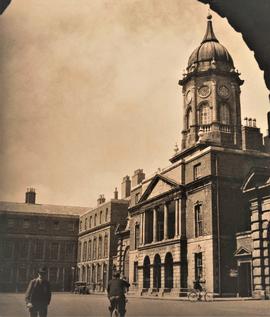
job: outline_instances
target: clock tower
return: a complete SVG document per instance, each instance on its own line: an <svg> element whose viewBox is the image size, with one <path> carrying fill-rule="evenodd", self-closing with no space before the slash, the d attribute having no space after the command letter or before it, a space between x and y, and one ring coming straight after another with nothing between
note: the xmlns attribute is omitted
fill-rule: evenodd
<svg viewBox="0 0 270 317"><path fill-rule="evenodd" d="M203 143L236 148L241 148L241 120L240 97L240 86L244 83L239 77L240 74L235 69L233 61L230 55L225 47L219 43L214 33L212 23L212 16L208 14L208 17L206 33L199 47L194 50L189 59L186 71L179 83L182 87L184 105L183 114L183 119L182 142L181 151L192 147L199 143Z"/></svg>

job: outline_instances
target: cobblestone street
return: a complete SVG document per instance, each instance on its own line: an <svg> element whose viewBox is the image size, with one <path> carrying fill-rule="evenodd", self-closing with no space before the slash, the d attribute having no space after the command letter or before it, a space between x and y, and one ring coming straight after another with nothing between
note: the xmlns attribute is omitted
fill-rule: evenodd
<svg viewBox="0 0 270 317"><path fill-rule="evenodd" d="M136 298L131 297L128 301L127 308L127 317L162 316L172 317L173 316L212 316L225 317L229 316L233 317L250 316L254 317L261 316L269 316L270 301L257 301L253 300L231 301L226 300L207 303L205 302L197 302L193 303L186 301L167 300ZM70 317L109 316L108 309L108 302L106 296L96 295L76 295L65 293L58 293L53 295L52 302L49 308L49 312L48 317ZM0 296L0 317L26 317L28 314L24 304L24 294L2 294Z"/></svg>

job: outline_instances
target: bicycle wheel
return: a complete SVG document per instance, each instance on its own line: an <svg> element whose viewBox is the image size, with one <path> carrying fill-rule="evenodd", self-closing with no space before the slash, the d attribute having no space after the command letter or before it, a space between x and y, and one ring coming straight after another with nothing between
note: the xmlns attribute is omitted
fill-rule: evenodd
<svg viewBox="0 0 270 317"><path fill-rule="evenodd" d="M197 292L193 290L194 291L191 291L188 295L188 299L193 302L198 300L199 296L198 292Z"/></svg>
<svg viewBox="0 0 270 317"><path fill-rule="evenodd" d="M206 292L204 296L204 300L207 302L213 301L213 293L210 293Z"/></svg>
<svg viewBox="0 0 270 317"><path fill-rule="evenodd" d="M115 308L112 313L112 317L119 317L119 313L117 309L118 308Z"/></svg>

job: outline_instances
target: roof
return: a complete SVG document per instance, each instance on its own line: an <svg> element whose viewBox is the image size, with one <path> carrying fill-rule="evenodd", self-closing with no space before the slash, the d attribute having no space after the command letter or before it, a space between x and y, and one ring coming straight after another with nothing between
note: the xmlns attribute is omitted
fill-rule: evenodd
<svg viewBox="0 0 270 317"><path fill-rule="evenodd" d="M208 15L207 27L205 35L199 47L194 50L189 59L188 64L188 69L194 64L198 64L202 62L208 62L221 63L227 65L229 71L234 68L233 62L232 58L227 50L223 45L219 43L214 33L211 18L212 20L212 15Z"/></svg>
<svg viewBox="0 0 270 317"><path fill-rule="evenodd" d="M67 206L56 205L40 204L17 203L15 202L6 202L0 201L0 212L7 212L28 213L45 214L66 215L80 215L90 209L89 207Z"/></svg>

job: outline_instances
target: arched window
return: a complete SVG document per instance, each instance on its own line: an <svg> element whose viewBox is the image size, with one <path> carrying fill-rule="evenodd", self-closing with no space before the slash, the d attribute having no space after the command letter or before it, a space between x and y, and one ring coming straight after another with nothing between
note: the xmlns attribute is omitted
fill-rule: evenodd
<svg viewBox="0 0 270 317"><path fill-rule="evenodd" d="M173 258L171 253L167 253L165 259L165 288L173 288Z"/></svg>
<svg viewBox="0 0 270 317"><path fill-rule="evenodd" d="M144 259L143 268L143 288L150 288L150 260L148 256L147 255Z"/></svg>
<svg viewBox="0 0 270 317"><path fill-rule="evenodd" d="M97 214L95 214L94 221L94 226L98 225L97 224Z"/></svg>
<svg viewBox="0 0 270 317"><path fill-rule="evenodd" d="M105 258L108 257L108 235L106 234L104 238L104 256Z"/></svg>
<svg viewBox="0 0 270 317"><path fill-rule="evenodd" d="M230 123L230 113L228 104L227 104L224 103L220 105L220 122L225 125L229 125Z"/></svg>
<svg viewBox="0 0 270 317"><path fill-rule="evenodd" d="M211 110L208 104L206 103L205 103L200 106L199 115L199 123L202 125L206 125L211 123Z"/></svg>
<svg viewBox="0 0 270 317"><path fill-rule="evenodd" d="M141 225L137 224L135 226L135 249L138 249L140 242L140 226Z"/></svg>
<svg viewBox="0 0 270 317"><path fill-rule="evenodd" d="M188 130L190 129L191 121L191 116L192 110L193 109L189 108L186 113L186 129Z"/></svg>
<svg viewBox="0 0 270 317"><path fill-rule="evenodd" d="M129 247L127 247L124 254L123 272L124 276L128 279L126 280L129 280Z"/></svg>
<svg viewBox="0 0 270 317"><path fill-rule="evenodd" d="M100 211L100 219L99 223L102 224L102 211Z"/></svg>
<svg viewBox="0 0 270 317"><path fill-rule="evenodd" d="M161 286L161 260L159 255L157 253L154 258L153 276L153 284L154 288L159 289Z"/></svg>

